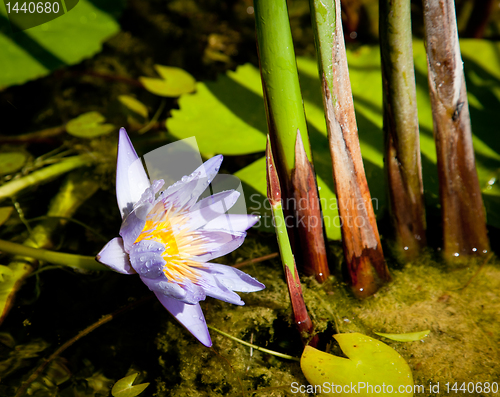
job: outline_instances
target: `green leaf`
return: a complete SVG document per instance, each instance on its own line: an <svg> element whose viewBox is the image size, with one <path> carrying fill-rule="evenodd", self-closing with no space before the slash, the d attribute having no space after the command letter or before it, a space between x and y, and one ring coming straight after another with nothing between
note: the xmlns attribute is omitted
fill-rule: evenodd
<svg viewBox="0 0 500 397"><path fill-rule="evenodd" d="M267 129L259 70L251 65L244 65L212 82L198 83L196 94L180 96L179 102L180 110L172 110L172 117L167 120L167 127L172 134L179 139L195 136L200 150L206 157L214 154L237 155L264 152ZM500 227L500 189L497 182L500 169L500 143L496 132L498 107L500 101L500 43L477 40L461 40L466 77L478 173L490 225ZM383 163L382 104L382 88L379 46L363 46L347 53L362 155L375 213L380 214L386 203ZM337 211L319 78L315 59L299 58L297 60L315 168L317 173L326 231L330 239L340 239L339 219ZM428 93L426 56L423 42L416 40L413 49L415 62L424 187L427 205L438 207L438 182L431 107ZM260 227L272 231L264 225L265 218L269 216L269 205L263 205L266 195L264 162L262 158L236 173L245 185L244 189L247 205L263 216Z"/></svg>
<svg viewBox="0 0 500 397"><path fill-rule="evenodd" d="M2 266L2 280L0 283L0 299L1 317L5 317L8 308L11 306L14 294L19 288L24 279L30 274L32 270L31 266L26 263L20 262L13 262L8 266ZM10 271L3 269L4 267L10 270Z"/></svg>
<svg viewBox="0 0 500 397"><path fill-rule="evenodd" d="M27 158L27 154L23 152L5 152L0 154L0 175L7 175L17 171L23 167L26 162Z"/></svg>
<svg viewBox="0 0 500 397"><path fill-rule="evenodd" d="M391 385L393 390L401 395L413 396L413 392L401 392L405 390L412 390L413 380L411 371L407 363L395 350L381 342L370 338L359 333L335 334L334 336L343 352L349 358L338 357L318 350L309 346L305 348L301 358L301 368L307 380L314 386L336 385L339 389L333 387L329 390L323 390L322 395L343 395L344 386L348 389L353 384L359 386L354 394L358 396L391 395L386 392ZM370 392L367 387L361 388L359 384L370 385L376 390L377 386L381 389L385 385L385 392Z"/></svg>
<svg viewBox="0 0 500 397"><path fill-rule="evenodd" d="M395 341L404 342L409 342L421 340L429 335L430 331L431 330L426 330L424 331L415 332L411 333L393 334L374 332L375 334Z"/></svg>
<svg viewBox="0 0 500 397"><path fill-rule="evenodd" d="M0 63L2 71L0 75L0 89L44 76L61 67L78 63L84 59L90 57L101 50L102 42L118 32L120 28L116 20L123 7L123 1L103 0L96 3L89 0L80 0L77 6L66 14L51 21L24 31L12 33L8 21L5 7L0 7Z"/></svg>
<svg viewBox="0 0 500 397"><path fill-rule="evenodd" d="M150 383L145 383L137 385L132 385L138 374L139 373L137 373L130 375L117 381L113 387L111 392L112 396L117 397L134 397L138 395L148 387Z"/></svg>
<svg viewBox="0 0 500 397"><path fill-rule="evenodd" d="M98 136L105 135L110 133L116 129L114 125L110 124L103 124L105 117L98 112L89 112L81 115L76 118L71 120L67 123L66 128L67 132L72 135L81 138L93 138Z"/></svg>
<svg viewBox="0 0 500 397"><path fill-rule="evenodd" d="M148 122L148 110L146 106L141 102L135 98L131 96L125 95L118 96L118 100L121 106L122 115L123 113L127 118L127 122L130 128L135 129L139 129L143 126Z"/></svg>
<svg viewBox="0 0 500 397"><path fill-rule="evenodd" d="M200 149L202 153L236 155L253 153L265 150L267 130L259 70L248 64L237 68L236 72L229 72L221 77L215 82L197 83L196 88L196 93L192 95L183 95L179 100L180 110L172 110L172 118L167 119L167 128L176 138L181 139L195 136Z"/></svg>
<svg viewBox="0 0 500 397"><path fill-rule="evenodd" d="M148 117L148 110L146 106L141 102L135 98L127 95L119 95L118 98L119 102L123 105L126 110L132 113L135 117L139 116L146 120Z"/></svg>
<svg viewBox="0 0 500 397"><path fill-rule="evenodd" d="M14 273L13 272L8 266L0 265L0 282L4 282L5 280L4 276L12 277Z"/></svg>
<svg viewBox="0 0 500 397"><path fill-rule="evenodd" d="M155 65L155 68L161 78L140 77L139 79L146 89L155 95L167 97L177 97L183 94L194 92L196 82L194 78L187 72L179 68L159 65Z"/></svg>

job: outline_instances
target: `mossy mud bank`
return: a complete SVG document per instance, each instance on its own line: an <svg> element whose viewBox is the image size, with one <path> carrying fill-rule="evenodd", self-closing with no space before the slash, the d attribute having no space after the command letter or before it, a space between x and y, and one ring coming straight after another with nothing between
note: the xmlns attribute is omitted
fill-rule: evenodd
<svg viewBox="0 0 500 397"><path fill-rule="evenodd" d="M429 392L429 384L440 383L442 393L445 383L464 382L498 382L500 374L500 327L498 315L500 311L500 268L496 258L478 258L454 267L447 267L427 256L414 263L409 263L397 270L392 270L393 280L372 297L363 301L354 298L347 285L336 281L336 276L331 276L327 283L320 285L311 278L302 278L305 299L317 331L321 336L320 348L337 355L343 355L331 335L337 332L360 332L384 342L400 353L410 366L416 384L425 386L425 396L436 395ZM183 396L266 396L309 395L293 392L291 383L308 384L301 372L299 363L278 358L249 348L212 331L213 349L204 348L170 318L163 323L157 339L159 362L164 371L158 383L158 395ZM242 295L246 305L241 307L210 299L204 303L207 323L236 337L263 347L299 357L302 350L302 344L292 321L290 304L279 258L247 266L243 269L265 284L267 288L262 292ZM373 332L400 333L420 331L430 329L430 335L419 342L397 342L378 336ZM241 260L241 256L269 253L269 248L260 246L253 238L226 260ZM494 393L471 393L474 395L488 396Z"/></svg>

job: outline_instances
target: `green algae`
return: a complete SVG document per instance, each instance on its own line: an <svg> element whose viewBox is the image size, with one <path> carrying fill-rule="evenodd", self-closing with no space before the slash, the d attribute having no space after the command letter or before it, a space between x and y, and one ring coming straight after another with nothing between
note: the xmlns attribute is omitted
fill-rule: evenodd
<svg viewBox="0 0 500 397"><path fill-rule="evenodd" d="M322 349L334 354L343 355L331 337L337 332L361 332L373 338L380 338L373 332L402 333L430 329L430 335L424 340L407 343L383 340L403 356L412 370L415 384L425 386L424 396L430 396L428 383L465 382L496 382L500 374L500 359L499 355L500 329L498 315L500 311L500 269L498 260L473 259L461 268L446 268L428 255L393 272L393 280L372 297L363 301L354 298L346 284L337 281L334 276L321 286L312 278L302 278L305 300L323 344ZM291 391L292 383L307 384L297 363L281 359L256 351L251 355L249 348L213 332L213 349L207 349L198 343L172 319L167 319L157 340L163 374L158 383L157 395L186 396L273 396L302 395ZM244 270L264 283L267 287L263 292L241 295L247 305L240 307L208 298L203 307L208 323L236 337L257 345L299 357L303 348L292 320L290 303L279 259L246 266ZM242 248L226 261L233 263L240 257L265 255L276 247L263 245L262 241L266 239L251 237Z"/></svg>

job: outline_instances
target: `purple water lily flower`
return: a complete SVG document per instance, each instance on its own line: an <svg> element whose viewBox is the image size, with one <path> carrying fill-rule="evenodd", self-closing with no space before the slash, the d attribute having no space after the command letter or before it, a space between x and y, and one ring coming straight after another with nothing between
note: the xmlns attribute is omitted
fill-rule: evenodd
<svg viewBox="0 0 500 397"><path fill-rule="evenodd" d="M209 296L238 305L245 304L234 291L251 292L262 290L265 286L240 270L208 261L233 251L243 243L247 229L254 225L258 216L226 214L227 210L235 203L239 195L237 191L224 191L198 201L199 197L215 177L222 161L222 156L216 156L207 161L191 174L161 192L164 180L150 182L125 130L121 128L119 137L116 184L117 201L123 220L118 237L111 240L96 257L98 261L116 271L125 274L137 274L170 313L204 345L210 347L212 343L199 302Z"/></svg>

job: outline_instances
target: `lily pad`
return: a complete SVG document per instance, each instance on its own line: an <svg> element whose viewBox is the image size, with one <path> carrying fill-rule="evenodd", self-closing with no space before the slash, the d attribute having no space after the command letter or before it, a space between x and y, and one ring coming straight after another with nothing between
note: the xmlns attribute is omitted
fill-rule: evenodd
<svg viewBox="0 0 500 397"><path fill-rule="evenodd" d="M413 379L411 371L407 363L395 350L383 343L359 333L336 334L334 336L347 358L335 356L318 350L307 345L302 355L300 364L304 375L311 385L319 387L319 390L313 390L321 395L347 395L351 393L360 396L366 396L389 395L393 393L406 396L413 396ZM356 388L355 392L352 388L353 384Z"/></svg>
<svg viewBox="0 0 500 397"><path fill-rule="evenodd" d="M81 115L76 118L69 121L66 126L67 133L80 138L92 138L103 135L106 135L114 131L117 128L111 124L103 124L106 119L103 115L98 112L89 112Z"/></svg>
<svg viewBox="0 0 500 397"><path fill-rule="evenodd" d="M146 89L155 95L167 97L177 97L183 94L194 92L196 82L194 78L187 72L179 68L160 65L155 65L155 68L161 78L140 77L139 79Z"/></svg>
<svg viewBox="0 0 500 397"><path fill-rule="evenodd" d="M111 392L112 396L117 397L134 397L138 395L148 387L150 383L145 383L137 385L133 385L134 381L138 375L138 373L135 373L119 380L113 387Z"/></svg>
<svg viewBox="0 0 500 397"><path fill-rule="evenodd" d="M0 90L6 87L18 84L47 75L52 71L61 67L78 63L100 51L102 47L102 42L119 31L120 27L116 19L122 11L124 3L120 1L102 0L98 4L89 0L80 0L75 8L64 15L43 24L24 31L12 33L7 16L5 7L0 7L0 64L2 68L0 75Z"/></svg>
<svg viewBox="0 0 500 397"><path fill-rule="evenodd" d="M429 335L430 331L431 330L423 330L425 331L413 332L411 333L393 334L374 332L375 334L395 341L404 342L410 342L417 341L421 340Z"/></svg>
<svg viewBox="0 0 500 397"><path fill-rule="evenodd" d="M195 136L201 152L207 156L217 153L229 155L237 155L264 152L267 129L259 70L251 65L242 65L234 72L229 72L214 82L197 83L197 93L181 96L179 100L180 111L172 111L172 117L167 120L167 127L174 136L180 139ZM481 40L461 40L466 77L478 173L490 225L500 227L500 188L496 188L497 178L500 168L500 142L497 138L496 127L496 117L500 100L500 44ZM382 88L379 46L363 46L353 51L349 49L347 53L362 155L375 213L380 215L386 203L385 180L383 171ZM315 59L299 58L297 60L315 167L317 173L327 236L332 239L340 239L339 219L337 212L319 78ZM428 93L426 56L423 42L416 40L413 48L415 63L424 187L427 205L437 207L439 203L438 196L438 182L431 107ZM262 216L267 214L264 204L266 188L265 183L263 160L260 159L236 173L245 185L246 202L255 204Z"/></svg>
<svg viewBox="0 0 500 397"><path fill-rule="evenodd" d="M0 154L0 175L7 175L17 171L23 167L26 162L27 158L27 154L23 152L5 152Z"/></svg>

